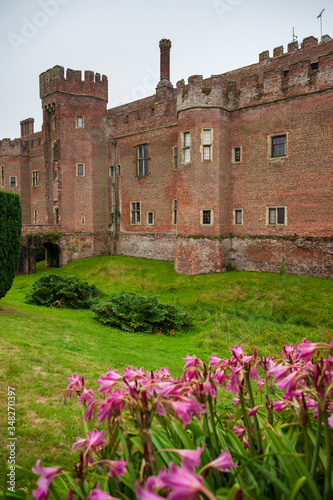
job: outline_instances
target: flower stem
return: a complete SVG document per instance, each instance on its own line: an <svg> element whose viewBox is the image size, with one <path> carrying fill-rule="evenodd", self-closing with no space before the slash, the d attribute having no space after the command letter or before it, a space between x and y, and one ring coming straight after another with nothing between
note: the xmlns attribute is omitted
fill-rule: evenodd
<svg viewBox="0 0 333 500"><path fill-rule="evenodd" d="M306 426L303 426L302 429L304 438L305 452L305 461L306 467L309 471L310 465L310 454L309 443L309 439Z"/></svg>
<svg viewBox="0 0 333 500"><path fill-rule="evenodd" d="M250 426L245 406L244 396L242 391L240 388L239 393L239 397L241 405L243 412L243 418L245 426L247 430L248 439L251 453L252 457L256 455L255 449L253 443L252 434L250 430Z"/></svg>
<svg viewBox="0 0 333 500"><path fill-rule="evenodd" d="M324 496L324 500L330 500L332 497L332 455L330 438L330 432L328 422L328 413L325 411L323 416L325 433L325 444L326 458L325 479Z"/></svg>
<svg viewBox="0 0 333 500"><path fill-rule="evenodd" d="M257 450L259 454L261 449L261 444L259 430L259 425L258 420L256 415L253 415L254 421L255 432L257 445ZM245 378L246 384L248 389L248 393L250 402L252 408L255 406L252 389L250 379L249 373L246 373Z"/></svg>
<svg viewBox="0 0 333 500"><path fill-rule="evenodd" d="M322 412L319 404L318 408L317 429L315 446L313 454L311 466L310 473L313 479L315 479L315 475L317 467L318 462L319 452L321 441L321 432L322 416Z"/></svg>

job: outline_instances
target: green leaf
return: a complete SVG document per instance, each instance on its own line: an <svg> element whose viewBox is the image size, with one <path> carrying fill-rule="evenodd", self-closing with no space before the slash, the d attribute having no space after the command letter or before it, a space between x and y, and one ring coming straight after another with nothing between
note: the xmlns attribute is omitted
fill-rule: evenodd
<svg viewBox="0 0 333 500"><path fill-rule="evenodd" d="M303 476L297 480L291 492L290 493L290 497L288 497L288 500L295 500L299 492L303 485L307 480L305 476Z"/></svg>

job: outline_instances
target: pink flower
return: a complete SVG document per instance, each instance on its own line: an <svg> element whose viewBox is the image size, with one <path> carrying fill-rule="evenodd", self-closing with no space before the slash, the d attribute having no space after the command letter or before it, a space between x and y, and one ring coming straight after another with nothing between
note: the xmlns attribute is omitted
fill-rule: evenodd
<svg viewBox="0 0 333 500"><path fill-rule="evenodd" d="M123 476L126 472L125 466L126 467L128 463L121 458L120 461L108 461L107 463L109 467L110 471L107 476L114 477L118 483L118 480L119 482L118 476Z"/></svg>
<svg viewBox="0 0 333 500"><path fill-rule="evenodd" d="M121 413L125 407L127 395L123 393L118 389L113 393L111 393L109 398L97 408L101 411L95 417L99 419L96 425L100 425L107 416L109 423L117 407Z"/></svg>
<svg viewBox="0 0 333 500"><path fill-rule="evenodd" d="M87 500L120 500L116 498L111 496L106 492L102 491L100 487L100 483L98 481L97 486L97 488L92 490L87 498Z"/></svg>
<svg viewBox="0 0 333 500"><path fill-rule="evenodd" d="M203 366L203 362L198 358L195 355L191 356L188 353L186 358L182 358L186 363L184 367L184 371L188 369L188 368L192 368L197 366L199 365Z"/></svg>
<svg viewBox="0 0 333 500"><path fill-rule="evenodd" d="M105 376L101 376L99 380L97 380L97 383L101 385L101 386L97 392L101 393L105 391L107 395L112 390L113 386L123 378L122 376L118 374L118 370L112 370L110 366L109 369Z"/></svg>
<svg viewBox="0 0 333 500"><path fill-rule="evenodd" d="M273 401L272 406L275 410L277 412L279 412L285 410L287 408L287 404L281 401Z"/></svg>
<svg viewBox="0 0 333 500"><path fill-rule="evenodd" d="M333 415L331 415L328 419L328 424L330 428L333 428Z"/></svg>
<svg viewBox="0 0 333 500"><path fill-rule="evenodd" d="M92 433L88 432L87 431L88 439L83 439L79 437L77 437L77 442L72 446L73 450L76 447L83 449L86 448L86 451L90 450L95 453L98 447L103 446L107 444L107 442L103 440L104 435L106 431L105 430L101 431L101 432L94 428Z"/></svg>
<svg viewBox="0 0 333 500"><path fill-rule="evenodd" d="M62 468L60 467L42 467L40 464L40 460L38 460L35 467L32 468L32 471L36 474L42 475L37 481L38 490L33 490L33 497L39 500L46 500L49 495L49 487L53 480Z"/></svg>
<svg viewBox="0 0 333 500"><path fill-rule="evenodd" d="M213 353L211 357L207 358L210 360L209 366L218 366L223 360L217 357L217 354Z"/></svg>
<svg viewBox="0 0 333 500"><path fill-rule="evenodd" d="M263 405L259 405L254 407L249 411L248 416L249 417L250 417L256 414L259 408L262 407L263 407Z"/></svg>
<svg viewBox="0 0 333 500"><path fill-rule="evenodd" d="M180 500L196 498L197 494L205 490L202 484L203 478L196 475L185 467L178 467L171 463L170 464L168 473L160 474L160 478L166 487L174 490L167 496L168 500ZM145 500L149 500L146 496Z"/></svg>
<svg viewBox="0 0 333 500"><path fill-rule="evenodd" d="M287 392L294 390L297 380L300 376L299 372L297 371L293 371L295 372L292 372L283 379L278 382L277 382L276 386L281 390L285 390Z"/></svg>
<svg viewBox="0 0 333 500"><path fill-rule="evenodd" d="M326 344L318 343L312 343L305 340L307 339L303 339L302 343L298 344L298 358L303 361L308 362L312 357L316 350L324 346Z"/></svg>
<svg viewBox="0 0 333 500"><path fill-rule="evenodd" d="M158 475L157 477L153 476L150 476L143 487L139 486L141 485L137 481L135 485L136 495L139 500L161 500L162 498L155 492L154 487L156 487L160 489L164 487L164 483L158 480ZM163 466L163 468L163 473L165 470Z"/></svg>
<svg viewBox="0 0 333 500"><path fill-rule="evenodd" d="M229 351L233 354L233 358L230 360L233 362L235 362L240 359L243 358L244 354L244 351L243 344L240 346L236 345L232 348L229 349Z"/></svg>
<svg viewBox="0 0 333 500"><path fill-rule="evenodd" d="M86 401L88 405L92 402L94 401L94 396L96 396L91 389L89 390L88 390L84 388L81 395L77 397L80 402L81 405L83 405Z"/></svg>
<svg viewBox="0 0 333 500"><path fill-rule="evenodd" d="M68 377L67 379L70 383L67 388L67 390L70 389L72 389L76 392L82 392L82 391L84 387L84 381L82 376L81 375L77 375L74 373L72 377Z"/></svg>
<svg viewBox="0 0 333 500"><path fill-rule="evenodd" d="M234 396L232 400L234 405L235 406L239 404L240 400L239 398Z"/></svg>
<svg viewBox="0 0 333 500"><path fill-rule="evenodd" d="M238 467L238 465L233 463L228 449L225 453L222 449L219 457L208 464L204 467L212 467L222 472L231 472L229 467Z"/></svg>
<svg viewBox="0 0 333 500"><path fill-rule="evenodd" d="M187 400L175 401L170 401L168 402L173 408L180 419L182 420L184 427L192 421L192 412L200 421L200 414L207 412L205 405L201 404L196 401L192 399L185 399Z"/></svg>
<svg viewBox="0 0 333 500"><path fill-rule="evenodd" d="M244 427L237 426L233 428L234 432L240 440L241 439L246 435L246 428Z"/></svg>
<svg viewBox="0 0 333 500"><path fill-rule="evenodd" d="M194 466L198 466L200 463L200 457L205 445L203 444L204 445L200 448L199 446L196 450L192 449L169 449L165 451L176 452L182 459L182 465L187 467L190 470L194 471Z"/></svg>
<svg viewBox="0 0 333 500"><path fill-rule="evenodd" d="M133 369L132 366L127 367L129 368L124 368L124 370L125 374L123 378L129 382L130 381L141 379L146 377L143 366L139 371L137 368Z"/></svg>
<svg viewBox="0 0 333 500"><path fill-rule="evenodd" d="M290 374L290 368L292 368L288 365L277 365L270 368L269 369L267 373L269 374L267 375L274 377L273 382L274 383L280 380L285 377L289 372Z"/></svg>
<svg viewBox="0 0 333 500"><path fill-rule="evenodd" d="M285 353L286 357L291 356L291 357L295 356L296 352L295 347L291 343L289 347L287 344L284 344L283 352Z"/></svg>

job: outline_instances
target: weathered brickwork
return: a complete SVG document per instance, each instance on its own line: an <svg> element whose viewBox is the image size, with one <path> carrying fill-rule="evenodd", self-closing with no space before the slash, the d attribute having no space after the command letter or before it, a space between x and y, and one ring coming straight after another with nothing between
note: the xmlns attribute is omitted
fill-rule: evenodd
<svg viewBox="0 0 333 500"><path fill-rule="evenodd" d="M59 259L60 266L78 258L114 254L174 261L176 272L190 274L220 272L231 269L279 272L283 259L286 272L333 278L332 134L333 128L333 40L326 34L320 42L314 37L305 38L301 45L296 42L274 48L272 58L267 50L260 54L258 63L205 79L199 74L178 82L174 88L170 80L170 40L160 40L160 78L155 95L107 110L108 82L106 76L88 71L76 71L57 66L40 74L40 94L44 114L42 131L35 133L33 118L21 121L21 139L0 141L1 189L20 193L23 209L23 224L21 272L33 272L36 248L40 243L46 247L49 266ZM58 234L55 249L51 234Z"/></svg>

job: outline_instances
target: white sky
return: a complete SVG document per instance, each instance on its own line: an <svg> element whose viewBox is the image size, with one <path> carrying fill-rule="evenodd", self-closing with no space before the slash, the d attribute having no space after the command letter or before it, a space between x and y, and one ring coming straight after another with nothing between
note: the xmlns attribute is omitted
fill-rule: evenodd
<svg viewBox="0 0 333 500"><path fill-rule="evenodd" d="M41 129L42 112L39 96L39 73L56 65L83 71L87 69L107 75L109 82L109 101L108 108L152 94L159 79L159 41L162 37L171 39L171 80L175 87L177 80L197 74L207 77L258 62L258 53L269 49L271 55L274 47L282 45L286 48L292 37L293 25L299 42L305 37L312 35L320 38L320 22L317 16L325 8L322 19L324 33L333 36L333 5L332 0L84 0L0 0L0 45L1 67L0 90L0 139L8 137L13 138L20 136L20 121L29 117L35 118L35 132Z"/></svg>

